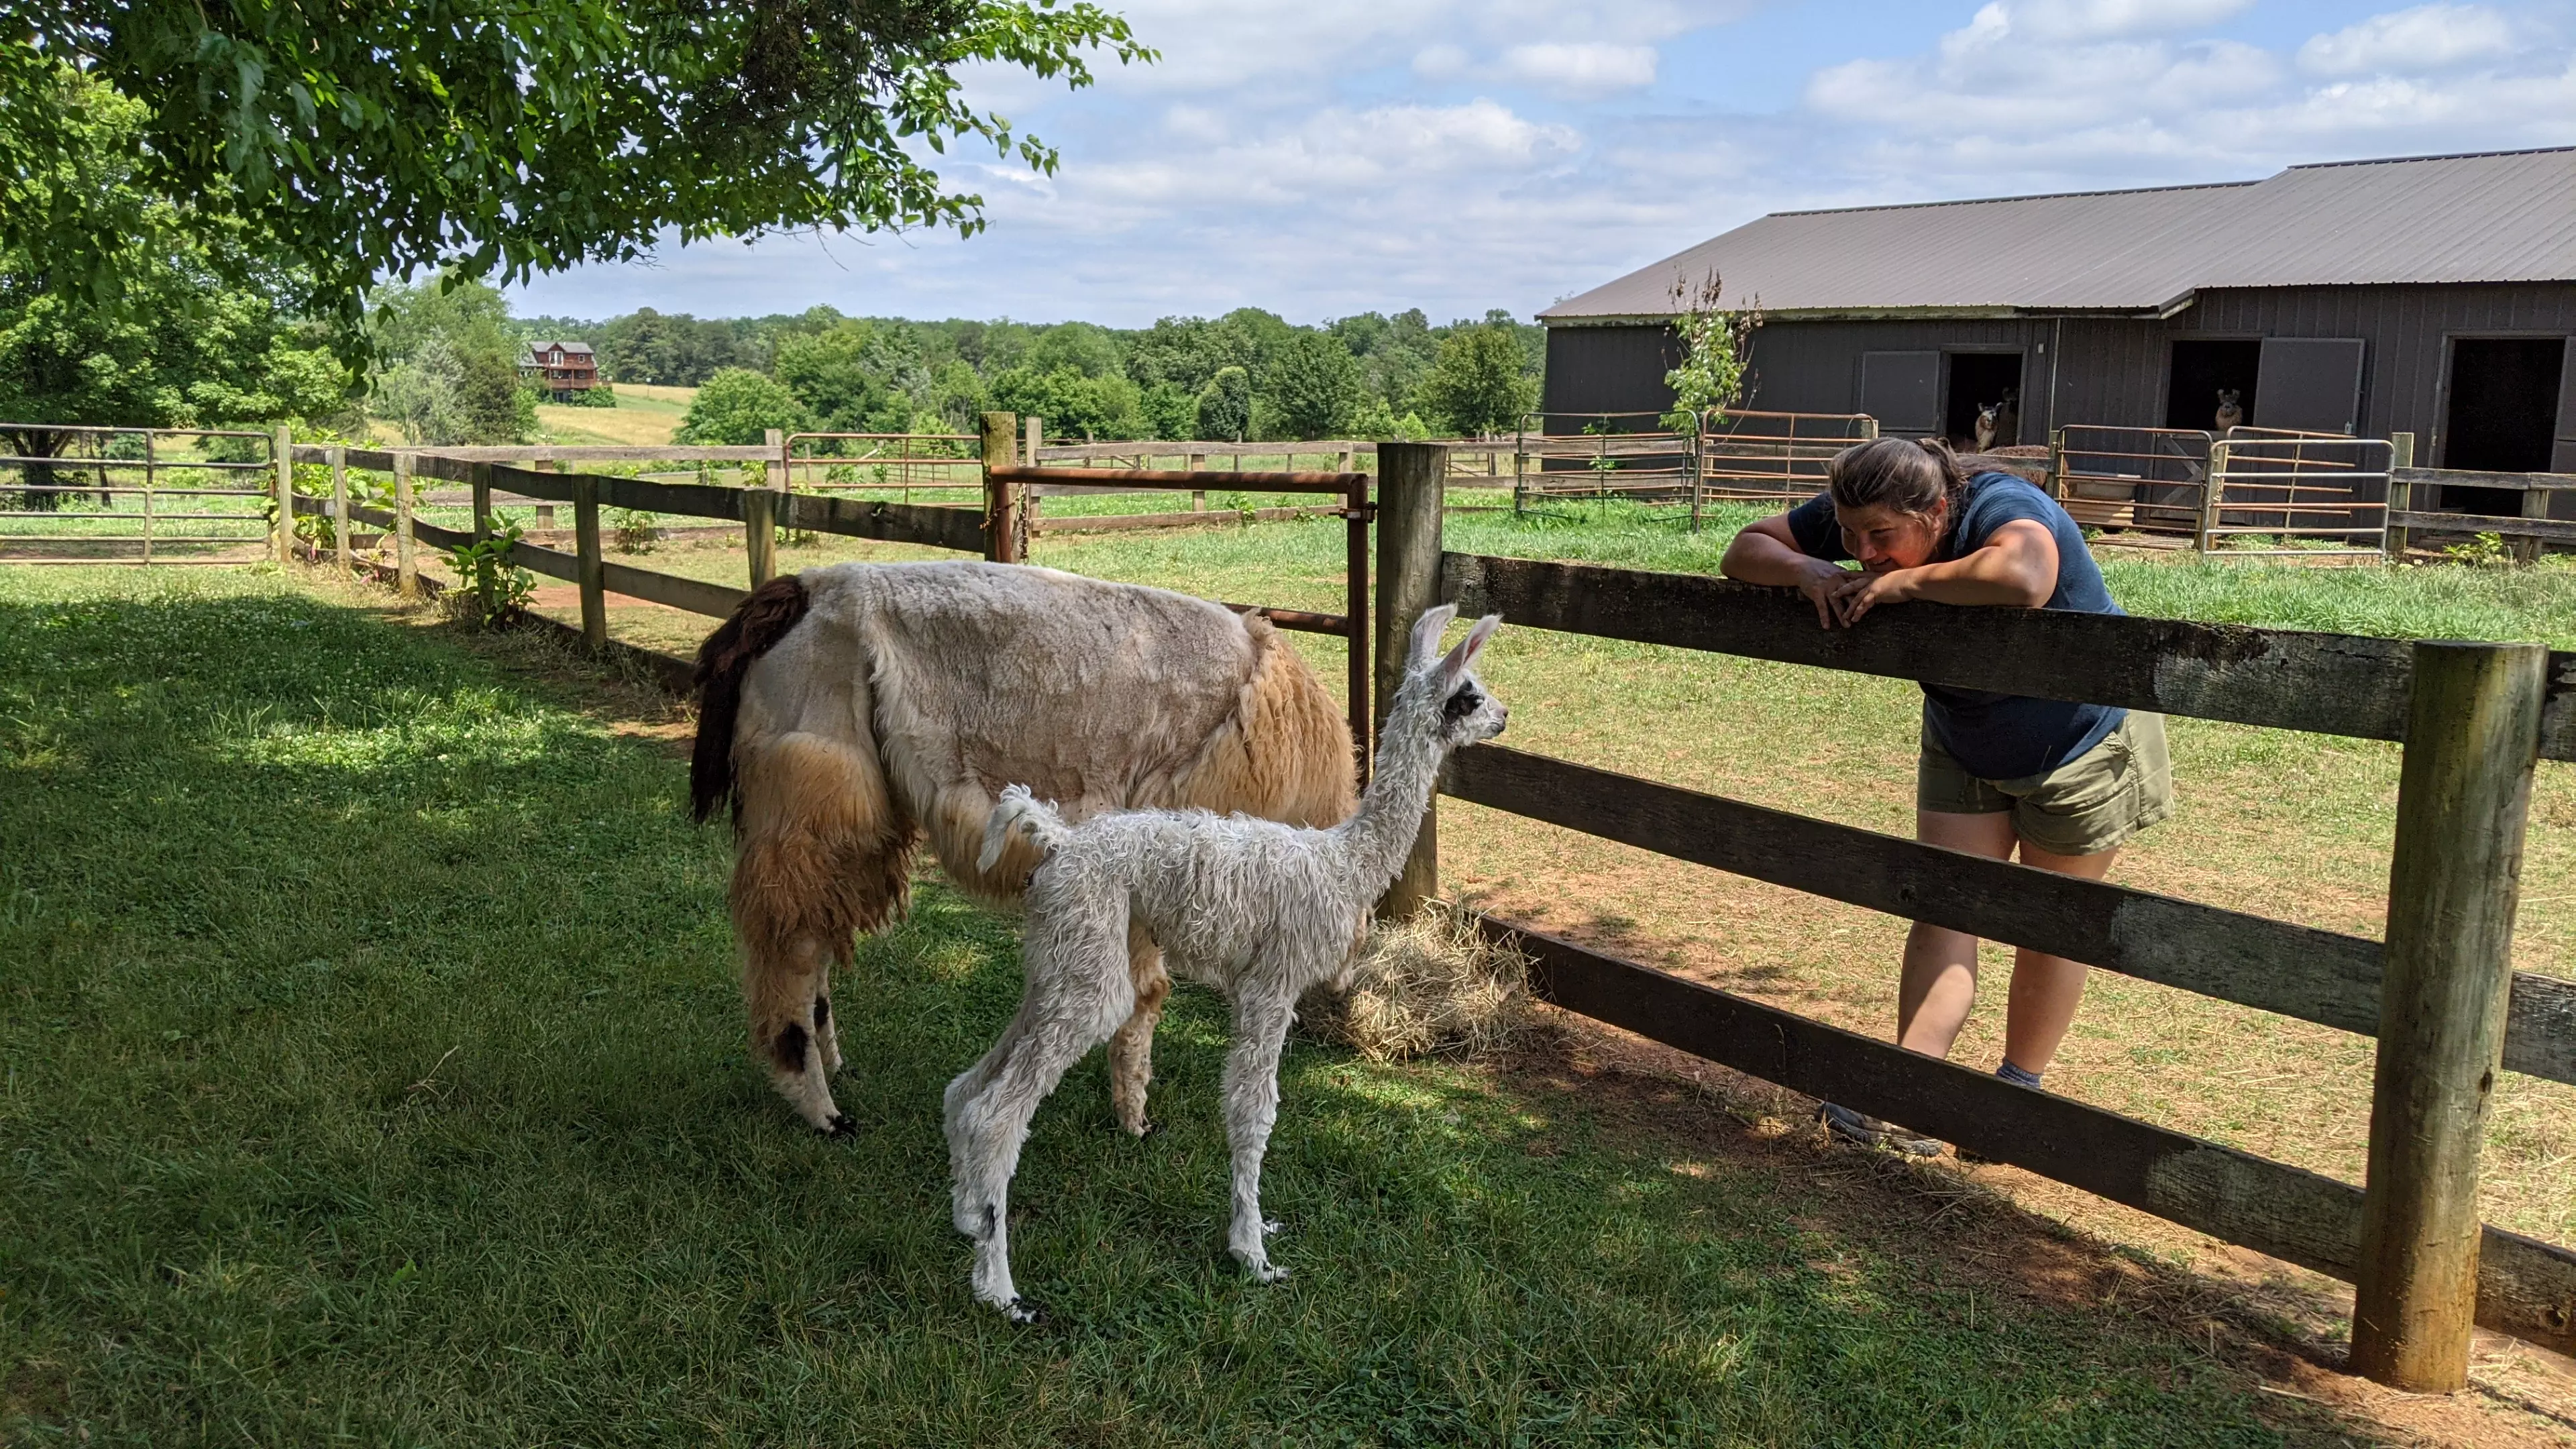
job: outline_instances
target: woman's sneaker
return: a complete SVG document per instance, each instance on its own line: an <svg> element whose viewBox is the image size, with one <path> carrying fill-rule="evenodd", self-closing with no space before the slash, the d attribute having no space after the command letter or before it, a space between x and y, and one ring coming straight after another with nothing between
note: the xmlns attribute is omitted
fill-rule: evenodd
<svg viewBox="0 0 2576 1449"><path fill-rule="evenodd" d="M1940 1142L1887 1122L1855 1112L1835 1104L1827 1103L1820 1107L1819 1118L1832 1133L1862 1145L1885 1148L1909 1155L1928 1157L1938 1156L1943 1149Z"/></svg>

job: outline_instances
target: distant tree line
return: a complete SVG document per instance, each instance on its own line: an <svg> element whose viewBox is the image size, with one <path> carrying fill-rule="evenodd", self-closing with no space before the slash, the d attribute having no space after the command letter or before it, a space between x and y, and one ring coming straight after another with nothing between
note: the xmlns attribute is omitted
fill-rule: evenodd
<svg viewBox="0 0 2576 1449"><path fill-rule="evenodd" d="M848 317L828 306L750 319L704 319L647 308L603 321L540 316L515 323L520 336L586 340L596 349L604 376L617 382L699 387L699 406L688 425L689 442L756 442L763 428L861 432L972 431L975 415L989 408L1040 415L1054 436L1101 439L1264 439L1456 435L1508 431L1536 404L1544 357L1543 332L1500 311L1435 327L1419 308L1389 316L1371 311L1307 327L1250 307L1215 318L1167 317L1144 329L1111 329L1092 324Z"/></svg>

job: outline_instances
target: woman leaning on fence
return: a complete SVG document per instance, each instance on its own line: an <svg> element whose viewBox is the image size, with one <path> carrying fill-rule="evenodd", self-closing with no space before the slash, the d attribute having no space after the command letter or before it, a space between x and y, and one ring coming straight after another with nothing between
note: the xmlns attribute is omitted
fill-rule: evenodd
<svg viewBox="0 0 2576 1449"><path fill-rule="evenodd" d="M1910 601L2119 614L2072 518L2039 488L2001 471L1969 475L1945 443L1888 438L1854 446L1832 461L1827 490L1787 513L1749 525L1729 546L1722 568L1732 578L1804 592L1826 628L1855 626L1876 608ZM2028 865L2093 880L2104 877L2124 841L2170 814L2173 791L2161 715L1925 684L1917 785L1917 838L1931 844ZM1979 941L1967 934L1917 921L1905 947L1898 1006L1897 1043L1910 1050L1946 1057L1974 1001ZM2000 1078L2038 1087L2080 1004L2087 967L2023 948L2016 953ZM1937 1154L1938 1142L1830 1104L1824 1121L1841 1135L1922 1155Z"/></svg>

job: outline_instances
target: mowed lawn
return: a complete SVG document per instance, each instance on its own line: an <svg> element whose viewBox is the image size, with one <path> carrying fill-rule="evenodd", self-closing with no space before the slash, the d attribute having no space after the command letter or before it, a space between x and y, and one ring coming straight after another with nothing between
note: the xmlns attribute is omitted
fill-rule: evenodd
<svg viewBox="0 0 2576 1449"><path fill-rule="evenodd" d="M274 572L0 571L0 1419L0 1442L111 1444L1770 1444L2213 1445L2382 1440L2369 1426L2256 1387L2234 1345L2124 1303L1997 1293L1923 1241L1923 1219L1976 1225L2035 1256L2073 1251L1970 1202L1897 1202L1866 1158L1747 1154L1633 1102L1467 1066L1374 1067L1302 1040L1291 1051L1266 1185L1291 1282L1248 1285L1222 1253L1221 1010L1185 991L1160 1043L1156 1137L1135 1143L1110 1128L1097 1060L1080 1067L1039 1117L1015 1195L1019 1277L1058 1326L1018 1330L967 1300L965 1244L948 1229L938 1091L1008 1019L1018 984L1011 927L930 884L907 927L866 944L840 991L855 1141L819 1140L792 1121L743 1052L723 903L724 835L684 819L682 762L519 644L485 642Z"/></svg>
<svg viewBox="0 0 2576 1449"><path fill-rule="evenodd" d="M1910 835L1920 691L1906 682L1532 630L1504 630L1484 670L1513 708L1513 746L1891 833ZM1483 907L1873 1035L1891 1031L1903 921L1449 801L1441 834L1446 887ZM2382 932L2400 753L2396 745L2178 718L2168 725L2180 785L2177 814L2126 851L2112 878L2123 883L2375 939ZM2052 1089L2357 1183L2363 1178L2372 1055L2368 1039L2102 972L2048 1082ZM2564 558L2523 570L2207 562L2105 549L2104 567L2114 592L2133 613L2400 637L2519 639L2576 649L2576 569ZM1338 611L1343 601L1341 525L1316 522L1039 539L1036 562L1232 600ZM2576 1243L2576 1088L2505 1073L2491 1120L2482 1194L2490 1222L2562 1243ZM1451 549L1712 573L1740 511L1697 536L1635 510L1562 504L1556 517L1516 520L1507 513L1453 514L1445 528ZM2576 765L2544 762L2533 795L2515 949L2520 969L2576 978ZM2119 1238L2205 1255L2217 1245L2078 1195L2051 1194L2049 1207ZM612 608L618 636L686 654L709 621L650 605ZM1987 947L1988 988L1957 1052L1986 1067L1999 1058L2008 951ZM673 545L631 563L739 584L744 564L738 543ZM779 552L782 569L845 558L956 557L928 550L828 538ZM1339 639L1292 635L1336 693L1344 676ZM1460 490L1451 504L1492 504L1497 495ZM568 588L550 609L577 618Z"/></svg>

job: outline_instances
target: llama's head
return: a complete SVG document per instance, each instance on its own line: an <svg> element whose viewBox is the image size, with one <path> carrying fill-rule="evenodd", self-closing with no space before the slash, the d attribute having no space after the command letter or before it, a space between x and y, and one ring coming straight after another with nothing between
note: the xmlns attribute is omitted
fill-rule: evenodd
<svg viewBox="0 0 2576 1449"><path fill-rule="evenodd" d="M2217 391L2218 406L2222 411L2238 409L2242 390L2232 389L2221 389Z"/></svg>
<svg viewBox="0 0 2576 1449"><path fill-rule="evenodd" d="M2002 403L1999 402L1982 406L1978 409L1977 420L1979 425L1991 429L1996 422Z"/></svg>
<svg viewBox="0 0 2576 1449"><path fill-rule="evenodd" d="M1484 615L1457 646L1443 654L1439 643L1444 629L1457 615L1453 605L1440 605L1425 611L1412 630L1405 689L1422 691L1433 702L1439 717L1438 736L1443 746L1452 748L1491 738L1503 732L1508 719L1508 709L1484 688L1473 672L1474 661L1500 624L1500 615Z"/></svg>

